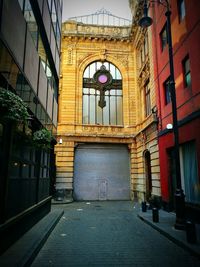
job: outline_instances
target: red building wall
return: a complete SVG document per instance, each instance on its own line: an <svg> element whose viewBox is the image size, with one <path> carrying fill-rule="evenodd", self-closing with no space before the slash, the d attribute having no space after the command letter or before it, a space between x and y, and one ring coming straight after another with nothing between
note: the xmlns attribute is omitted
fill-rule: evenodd
<svg viewBox="0 0 200 267"><path fill-rule="evenodd" d="M178 121L183 123L179 130L179 139L180 145L191 140L195 140L197 149L198 169L198 174L200 174L200 101L200 0L185 0L186 17L181 21L179 21L177 2L178 1L174 0L171 3L171 17L172 35L174 58L174 67L176 87L177 111ZM155 82L157 98L157 102L159 121L159 144L160 158L161 180L161 187L162 197L165 202L169 202L170 194L169 186L170 172L169 159L167 151L174 146L172 133L166 130L166 126L168 123L172 123L171 108L171 103L165 105L165 97L163 84L169 76L170 73L168 64L169 58L167 45L162 52L161 48L160 33L165 25L166 19L165 14L166 8L159 4L154 4L151 10L154 22L152 26L153 36L153 52L155 71ZM184 84L183 67L182 62L187 55L189 55L190 61L191 77L192 83L191 87L185 88ZM193 118L191 114L195 115L195 119Z"/></svg>

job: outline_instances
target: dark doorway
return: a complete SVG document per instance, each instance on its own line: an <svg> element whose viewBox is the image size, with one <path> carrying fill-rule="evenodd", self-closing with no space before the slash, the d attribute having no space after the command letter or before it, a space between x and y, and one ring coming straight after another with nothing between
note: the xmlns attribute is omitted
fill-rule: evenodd
<svg viewBox="0 0 200 267"><path fill-rule="evenodd" d="M147 149L144 153L145 165L145 169L146 185L146 200L149 201L151 197L152 191L152 181L151 164L151 158L150 153Z"/></svg>
<svg viewBox="0 0 200 267"><path fill-rule="evenodd" d="M175 205L174 200L176 185L176 175L175 173L176 169L174 151L175 150L171 149L169 150L168 151L168 159L169 179L168 177L169 185L168 184L169 192L169 210L171 211L175 210Z"/></svg>

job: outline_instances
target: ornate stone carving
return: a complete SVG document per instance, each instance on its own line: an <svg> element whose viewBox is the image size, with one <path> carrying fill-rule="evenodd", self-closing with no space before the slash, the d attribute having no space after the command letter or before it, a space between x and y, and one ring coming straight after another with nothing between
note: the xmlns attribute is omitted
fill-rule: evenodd
<svg viewBox="0 0 200 267"><path fill-rule="evenodd" d="M80 53L78 54L78 58L77 62L78 60L78 65L80 65L82 61L86 58L91 55L91 53L85 52L86 53L82 52L84 53Z"/></svg>
<svg viewBox="0 0 200 267"><path fill-rule="evenodd" d="M72 48L70 48L68 49L68 53L67 64L69 65L73 64L73 59L72 61L73 57L73 54L72 56L73 51Z"/></svg>
<svg viewBox="0 0 200 267"><path fill-rule="evenodd" d="M128 55L116 55L114 57L118 60L116 61L120 61L127 69L128 67Z"/></svg>

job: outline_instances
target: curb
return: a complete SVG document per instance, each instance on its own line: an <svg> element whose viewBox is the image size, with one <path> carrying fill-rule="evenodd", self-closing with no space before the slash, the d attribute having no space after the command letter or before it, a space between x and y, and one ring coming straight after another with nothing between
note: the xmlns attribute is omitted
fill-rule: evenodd
<svg viewBox="0 0 200 267"><path fill-rule="evenodd" d="M64 210L54 210L49 213L26 233L8 249L5 253L0 256L0 267L26 267L30 266L36 256L55 227L61 218L64 213Z"/></svg>
<svg viewBox="0 0 200 267"><path fill-rule="evenodd" d="M162 229L157 224L152 222L149 220L144 218L142 215L138 214L137 213L137 217L153 228L159 232L164 236L166 237L174 243L181 247L185 250L189 252L193 255L199 258L200 260L200 252L197 251L188 244L174 237L169 233Z"/></svg>

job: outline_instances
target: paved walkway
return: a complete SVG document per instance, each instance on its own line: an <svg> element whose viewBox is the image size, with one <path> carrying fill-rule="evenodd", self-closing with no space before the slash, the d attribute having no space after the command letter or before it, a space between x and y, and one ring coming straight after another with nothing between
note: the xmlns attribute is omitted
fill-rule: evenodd
<svg viewBox="0 0 200 267"><path fill-rule="evenodd" d="M145 212L141 212L143 211L139 210L138 215L139 218L151 226L169 239L175 243L199 258L200 260L200 225L198 224L195 225L195 229L196 243L189 243L187 240L186 231L175 230L174 226L176 217L175 218L175 213L168 212L161 210L160 209L158 215L159 219L158 223L153 222L152 210L148 210Z"/></svg>
<svg viewBox="0 0 200 267"><path fill-rule="evenodd" d="M103 267L110 266L117 266L164 267L175 267L179 266L184 267L200 267L200 260L179 246L172 242L158 231L138 218L138 209L134 206L133 202L124 201L124 202L117 201L115 202L90 202L92 203L77 202L61 206L64 210L64 214L59 222L51 234L31 266L35 267L56 266L54 267L83 266L99 266ZM150 222L151 218L143 218L146 222ZM142 215L148 216L148 212Z"/></svg>

